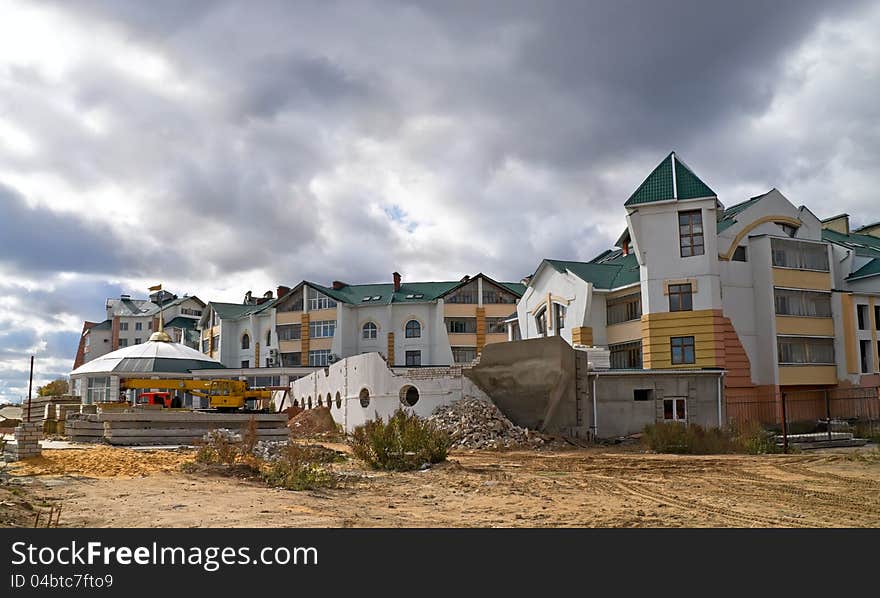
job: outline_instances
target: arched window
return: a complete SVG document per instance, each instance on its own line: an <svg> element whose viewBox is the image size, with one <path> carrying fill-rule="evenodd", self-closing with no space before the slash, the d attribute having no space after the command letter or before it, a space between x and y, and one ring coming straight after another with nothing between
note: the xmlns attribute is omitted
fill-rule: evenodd
<svg viewBox="0 0 880 598"><path fill-rule="evenodd" d="M364 324L362 331L362 339L376 339L377 337L378 328L374 322L368 322Z"/></svg>
<svg viewBox="0 0 880 598"><path fill-rule="evenodd" d="M323 398L319 395L317 399L317 407L323 407Z"/></svg>
<svg viewBox="0 0 880 598"><path fill-rule="evenodd" d="M310 409L312 408L312 398L309 396L307 400L307 408Z"/></svg>
<svg viewBox="0 0 880 598"><path fill-rule="evenodd" d="M362 388L359 394L360 403L363 409L369 407L370 401L370 397L368 389Z"/></svg>
<svg viewBox="0 0 880 598"><path fill-rule="evenodd" d="M405 338L421 338L421 327L420 323L416 320L411 320L406 323L405 330Z"/></svg>
<svg viewBox="0 0 880 598"><path fill-rule="evenodd" d="M267 331L266 338L266 344L267 348L270 344L271 346L271 329Z"/></svg>
<svg viewBox="0 0 880 598"><path fill-rule="evenodd" d="M244 350L249 349L250 345L250 339L249 335L246 333L242 336L241 341L241 349Z"/></svg>
<svg viewBox="0 0 880 598"><path fill-rule="evenodd" d="M328 393L326 397L326 404L328 408L332 408L332 398L330 393Z"/></svg>
<svg viewBox="0 0 880 598"><path fill-rule="evenodd" d="M340 392L337 391L335 401L337 409L342 407L342 402Z"/></svg>

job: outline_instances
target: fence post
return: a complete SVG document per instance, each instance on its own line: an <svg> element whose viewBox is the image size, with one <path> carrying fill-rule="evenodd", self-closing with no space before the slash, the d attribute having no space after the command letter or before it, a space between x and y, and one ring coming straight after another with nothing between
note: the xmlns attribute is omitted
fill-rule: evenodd
<svg viewBox="0 0 880 598"><path fill-rule="evenodd" d="M786 405L786 393L781 391L782 422L783 440L783 452L787 454L788 452L788 439L787 428Z"/></svg>
<svg viewBox="0 0 880 598"><path fill-rule="evenodd" d="M830 398L830 393L828 389L824 389L824 394L826 410L826 419L827 423L826 425L827 431L828 441L832 441L831 421Z"/></svg>

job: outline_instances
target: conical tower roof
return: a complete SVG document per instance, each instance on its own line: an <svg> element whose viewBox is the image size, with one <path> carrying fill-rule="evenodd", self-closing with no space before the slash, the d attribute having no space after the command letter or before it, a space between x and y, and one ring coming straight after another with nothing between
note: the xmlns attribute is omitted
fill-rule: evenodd
<svg viewBox="0 0 880 598"><path fill-rule="evenodd" d="M661 201L694 199L701 198L716 198L715 192L704 183L675 153L671 152L651 173L636 190L625 203L626 207Z"/></svg>
<svg viewBox="0 0 880 598"><path fill-rule="evenodd" d="M71 376L93 373L187 373L196 369L215 369L224 368L223 364L196 350L179 343L171 342L167 335L161 332L153 333L148 342L122 348L99 357L71 371Z"/></svg>

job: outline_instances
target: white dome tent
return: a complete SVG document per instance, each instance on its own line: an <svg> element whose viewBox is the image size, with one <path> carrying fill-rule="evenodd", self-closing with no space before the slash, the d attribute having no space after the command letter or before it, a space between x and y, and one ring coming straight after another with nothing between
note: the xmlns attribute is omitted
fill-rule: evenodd
<svg viewBox="0 0 880 598"><path fill-rule="evenodd" d="M88 362L71 372L70 376L74 393L82 397L83 403L87 404L112 401L116 401L120 395L119 387L121 378L194 378L191 370L221 369L225 367L221 363L198 351L182 344L172 342L169 336L161 330L152 334L148 342L119 349Z"/></svg>

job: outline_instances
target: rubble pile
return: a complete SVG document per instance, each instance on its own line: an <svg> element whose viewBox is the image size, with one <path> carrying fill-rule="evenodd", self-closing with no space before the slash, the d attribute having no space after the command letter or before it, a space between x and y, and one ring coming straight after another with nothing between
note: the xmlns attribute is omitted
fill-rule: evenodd
<svg viewBox="0 0 880 598"><path fill-rule="evenodd" d="M451 404L439 406L428 419L439 429L448 433L452 440L452 448L461 448L493 449L523 447L533 447L542 445L544 441L542 437L533 431L515 425L503 415L493 403L471 397L466 397Z"/></svg>
<svg viewBox="0 0 880 598"><path fill-rule="evenodd" d="M325 407L318 407L303 411L288 421L288 426L292 435L298 437L305 437L335 433L337 429L335 422L329 408Z"/></svg>

